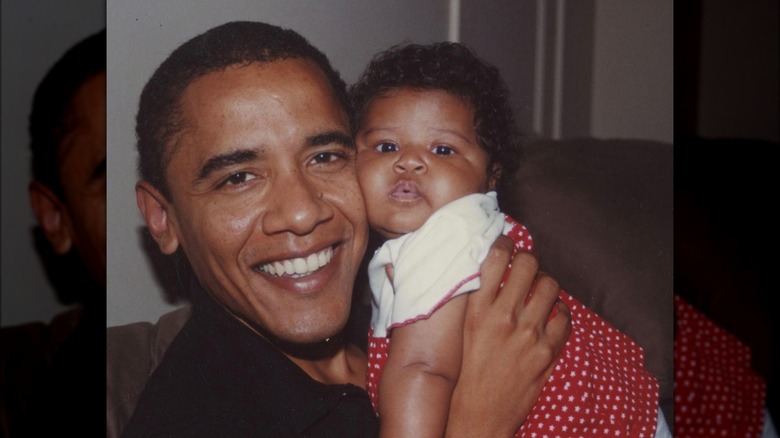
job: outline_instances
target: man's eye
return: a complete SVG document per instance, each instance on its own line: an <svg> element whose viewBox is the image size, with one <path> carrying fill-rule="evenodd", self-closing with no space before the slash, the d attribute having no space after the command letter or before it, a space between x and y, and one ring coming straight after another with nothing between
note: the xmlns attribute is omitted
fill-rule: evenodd
<svg viewBox="0 0 780 438"><path fill-rule="evenodd" d="M345 154L336 152L320 152L312 157L312 162L316 164L323 164L332 163L340 160L344 160L347 158Z"/></svg>
<svg viewBox="0 0 780 438"><path fill-rule="evenodd" d="M387 153L396 152L398 151L398 146L392 143L381 143L375 146L376 151L383 153Z"/></svg>
<svg viewBox="0 0 780 438"><path fill-rule="evenodd" d="M455 152L451 147L443 145L438 145L433 148L432 152L437 155L450 155L455 153Z"/></svg>
<svg viewBox="0 0 780 438"><path fill-rule="evenodd" d="M245 183L257 177L249 172L236 172L227 177L219 186L227 186L225 185L233 186L237 186Z"/></svg>

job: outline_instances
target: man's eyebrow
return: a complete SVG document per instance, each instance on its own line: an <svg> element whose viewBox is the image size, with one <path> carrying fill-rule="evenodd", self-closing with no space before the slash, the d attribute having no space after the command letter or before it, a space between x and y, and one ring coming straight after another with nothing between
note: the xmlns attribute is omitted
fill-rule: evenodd
<svg viewBox="0 0 780 438"><path fill-rule="evenodd" d="M214 156L208 159L200 168L196 181L204 180L205 179L214 172L222 168L237 164L244 163L255 159L259 156L257 150L247 149L240 149L226 153Z"/></svg>
<svg viewBox="0 0 780 438"><path fill-rule="evenodd" d="M356 148L352 137L341 131L335 131L335 130L318 134L311 136L306 139L306 144L310 146L322 146L335 143L340 144L351 149Z"/></svg>

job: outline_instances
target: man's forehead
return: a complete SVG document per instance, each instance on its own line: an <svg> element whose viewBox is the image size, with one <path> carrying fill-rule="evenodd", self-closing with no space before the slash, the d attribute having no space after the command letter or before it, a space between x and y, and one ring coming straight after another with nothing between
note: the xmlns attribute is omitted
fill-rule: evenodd
<svg viewBox="0 0 780 438"><path fill-rule="evenodd" d="M179 128L195 128L194 124L201 121L193 120L218 106L226 110L240 108L237 104L242 102L251 106L259 100L268 100L270 109L274 106L270 99L278 100L295 95L300 99L289 100L289 104L308 105L312 110L328 108L327 112L346 117L346 110L338 99L329 81L318 65L309 60L293 58L262 63L234 64L224 69L208 73L193 81L183 92L179 100L180 121Z"/></svg>
<svg viewBox="0 0 780 438"><path fill-rule="evenodd" d="M310 60L298 58L286 58L265 62L236 63L220 69L208 72L191 81L182 94L183 98L194 93L200 94L206 92L212 95L218 95L226 93L233 87L239 84L245 85L249 83L257 87L261 87L270 91L276 89L288 89L292 86L300 87L306 85L319 88L331 95L334 94L326 75L317 64Z"/></svg>
<svg viewBox="0 0 780 438"><path fill-rule="evenodd" d="M305 147L321 143L311 139L336 138L334 142L352 147L347 115L335 97L328 81L317 65L310 61L299 59L287 59L266 63L237 64L225 69L209 73L192 82L183 93L179 107L179 132L168 145L168 155L171 159L181 147L188 148L196 143L207 146L190 151L198 155L198 160L204 162L220 155L230 154L234 150L264 151L266 145L263 141L282 131L298 131L300 136L287 146Z"/></svg>

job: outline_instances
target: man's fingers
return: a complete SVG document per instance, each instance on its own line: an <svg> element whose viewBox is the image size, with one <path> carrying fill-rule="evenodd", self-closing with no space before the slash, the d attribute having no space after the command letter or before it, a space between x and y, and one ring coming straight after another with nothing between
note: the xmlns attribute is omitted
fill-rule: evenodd
<svg viewBox="0 0 780 438"><path fill-rule="evenodd" d="M489 303L492 303L499 292L499 286L503 278L504 273L511 257L512 249L512 240L505 236L499 236L493 244L481 266L480 273L480 278L481 286L479 292L486 292L479 294L479 300Z"/></svg>
<svg viewBox="0 0 780 438"><path fill-rule="evenodd" d="M515 309L518 311L522 308L531 289L538 270L538 263L535 257L528 253L522 252L517 253L512 261L512 268L506 280L503 288L496 300L496 304L505 309Z"/></svg>
<svg viewBox="0 0 780 438"><path fill-rule="evenodd" d="M555 302L556 310L555 314L547 321L545 329L550 340L558 340L558 342L553 342L555 352L553 356L558 357L568 339L571 329L571 314L570 310L566 304L558 300Z"/></svg>
<svg viewBox="0 0 780 438"><path fill-rule="evenodd" d="M519 318L521 314L534 315L537 319L536 323L541 324L546 323L549 316L558 300L560 289L556 280L544 273L540 273L535 278L531 287L531 297L526 301L524 306L516 306ZM543 319L538 319L542 315Z"/></svg>

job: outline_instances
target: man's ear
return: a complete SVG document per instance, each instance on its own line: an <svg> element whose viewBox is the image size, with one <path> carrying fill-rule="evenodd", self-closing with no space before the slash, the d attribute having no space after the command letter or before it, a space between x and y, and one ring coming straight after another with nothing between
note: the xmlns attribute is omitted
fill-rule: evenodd
<svg viewBox="0 0 780 438"><path fill-rule="evenodd" d="M489 172L487 184L488 188L488 191L493 191L497 189L498 182L500 179L502 171L502 166L498 163L494 163L491 168L491 172Z"/></svg>
<svg viewBox="0 0 780 438"><path fill-rule="evenodd" d="M72 230L70 226L70 221L67 210L64 204L56 194L48 187L39 181L32 181L28 188L28 193L32 209L45 236L52 246L53 250L60 255L67 253L71 248L73 244Z"/></svg>
<svg viewBox="0 0 780 438"><path fill-rule="evenodd" d="M139 181L136 185L136 192L137 204L145 220L150 233L157 243L161 251L165 254L169 255L174 253L177 249L179 244L175 221L170 202L154 187L146 181Z"/></svg>

